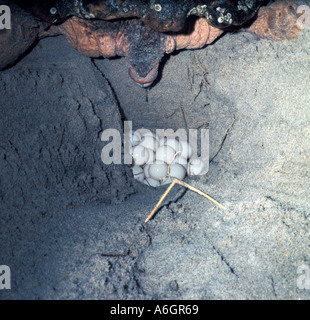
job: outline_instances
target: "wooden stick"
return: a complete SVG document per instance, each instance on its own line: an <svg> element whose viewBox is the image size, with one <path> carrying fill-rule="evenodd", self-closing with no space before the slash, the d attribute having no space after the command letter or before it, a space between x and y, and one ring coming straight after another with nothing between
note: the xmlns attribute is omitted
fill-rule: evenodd
<svg viewBox="0 0 310 320"><path fill-rule="evenodd" d="M169 186L163 195L158 202L149 215L146 219L144 223L147 223L152 217L155 213L158 208L164 199L170 191L177 181L175 179Z"/></svg>
<svg viewBox="0 0 310 320"><path fill-rule="evenodd" d="M174 178L173 182L171 183L156 205L150 213L146 219L144 223L147 223L152 217L155 213L158 208L170 191L176 183L177 183L203 196L214 203L222 209L225 210L226 208L214 199L205 193L198 189L182 181L177 178Z"/></svg>
<svg viewBox="0 0 310 320"><path fill-rule="evenodd" d="M205 193L198 189L184 182L183 181L176 178L175 179L174 181L179 184L203 196L214 203L222 209L225 210L227 209L221 204L211 197Z"/></svg>

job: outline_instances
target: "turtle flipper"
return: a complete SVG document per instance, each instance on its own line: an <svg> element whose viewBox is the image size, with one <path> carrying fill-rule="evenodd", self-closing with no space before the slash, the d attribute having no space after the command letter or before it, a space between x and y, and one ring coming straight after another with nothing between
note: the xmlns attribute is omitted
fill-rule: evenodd
<svg viewBox="0 0 310 320"><path fill-rule="evenodd" d="M47 30L48 25L40 21L17 6L12 3L8 3L10 4L11 22L11 29L6 29L0 30L0 70L6 69L11 66L19 60L39 39L49 35L49 34L45 29Z"/></svg>
<svg viewBox="0 0 310 320"><path fill-rule="evenodd" d="M293 1L289 1L285 0L276 2L269 6L260 8L257 18L249 27L244 30L255 34L260 38L264 38L273 40L295 39L298 37L300 30L297 25L298 16L297 11L297 7Z"/></svg>

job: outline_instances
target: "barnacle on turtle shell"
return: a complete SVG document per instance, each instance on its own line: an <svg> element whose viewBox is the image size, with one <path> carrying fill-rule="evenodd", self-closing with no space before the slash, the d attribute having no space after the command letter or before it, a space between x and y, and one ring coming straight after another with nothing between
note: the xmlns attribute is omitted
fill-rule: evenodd
<svg viewBox="0 0 310 320"><path fill-rule="evenodd" d="M93 19L112 20L122 18L140 18L147 25L157 31L179 31L184 27L187 17L190 15L205 16L210 25L219 28L224 28L231 25L240 25L252 18L264 0L57 0L50 0L46 1L34 0L16 0L15 2L25 9L33 13L40 18L50 23L60 23L70 16L75 16L86 19Z"/></svg>

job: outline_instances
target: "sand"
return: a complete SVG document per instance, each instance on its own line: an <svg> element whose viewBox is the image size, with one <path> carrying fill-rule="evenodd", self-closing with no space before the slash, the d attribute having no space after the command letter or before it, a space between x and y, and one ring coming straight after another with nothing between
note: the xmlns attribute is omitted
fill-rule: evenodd
<svg viewBox="0 0 310 320"><path fill-rule="evenodd" d="M182 51L166 57L161 66L160 78L150 90L137 87L128 76L128 66L123 58L93 60L81 55L69 46L63 37L48 38L42 41L23 59L13 67L0 73L1 139L1 187L0 264L11 267L11 290L0 290L0 299L310 299L310 293L298 272L299 266L306 265L310 271L310 202L309 197L310 135L310 30L303 30L297 40L275 42L257 39L252 35L244 33L227 33L215 43L203 49ZM224 212L208 200L180 186L175 186L153 219L144 225L144 220L166 188L155 189L138 183L133 179L126 165L103 165L99 156L104 145L99 134L107 128L115 128L121 131L124 120L132 120L134 128L210 128L210 169L207 175L186 178L186 182L208 193L227 208Z"/></svg>

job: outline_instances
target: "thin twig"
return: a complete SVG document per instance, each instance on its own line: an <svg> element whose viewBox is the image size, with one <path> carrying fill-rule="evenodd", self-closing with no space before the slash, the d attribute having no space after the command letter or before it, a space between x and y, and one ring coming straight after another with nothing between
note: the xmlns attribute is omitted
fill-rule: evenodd
<svg viewBox="0 0 310 320"><path fill-rule="evenodd" d="M211 157L210 162L211 163L217 155L218 155L222 148L227 137L229 133L232 129L235 123L236 119L235 114L233 114L233 120L231 124L226 130L224 135L219 143L219 148L215 154Z"/></svg>
<svg viewBox="0 0 310 320"><path fill-rule="evenodd" d="M176 183L177 183L203 196L214 203L222 209L225 210L227 209L221 204L211 197L202 191L188 184L183 181L176 178L175 177Z"/></svg>
<svg viewBox="0 0 310 320"><path fill-rule="evenodd" d="M184 122L185 125L188 130L188 128L187 121L185 115L184 110L182 106L180 106L180 107L182 114Z"/></svg>
<svg viewBox="0 0 310 320"><path fill-rule="evenodd" d="M222 209L224 210L226 209L224 206L208 195L200 190L182 181L177 178L174 178L174 179L167 189L158 202L150 213L146 219L144 223L147 223L152 217L165 198L171 190L176 183L177 183L199 194L203 196L214 203Z"/></svg>
<svg viewBox="0 0 310 320"><path fill-rule="evenodd" d="M202 72L203 73L202 78L204 79L202 79L205 86L207 89L207 85L209 85L209 83L207 79L208 71L203 67L197 54L195 54L196 63Z"/></svg>
<svg viewBox="0 0 310 320"><path fill-rule="evenodd" d="M152 217L155 213L158 208L167 195L175 184L176 182L176 180L174 180L169 186L165 192L156 205L150 213L146 219L144 223L147 223Z"/></svg>

